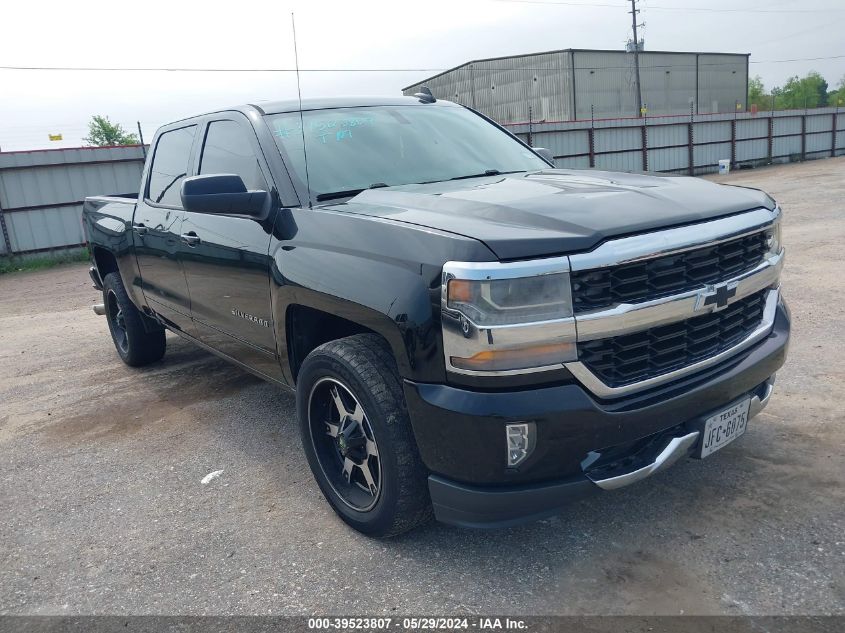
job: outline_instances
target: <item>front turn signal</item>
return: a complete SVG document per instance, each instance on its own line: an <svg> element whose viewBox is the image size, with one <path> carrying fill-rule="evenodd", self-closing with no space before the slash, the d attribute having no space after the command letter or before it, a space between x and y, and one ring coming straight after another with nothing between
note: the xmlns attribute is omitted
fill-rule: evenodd
<svg viewBox="0 0 845 633"><path fill-rule="evenodd" d="M521 369L553 365L570 361L576 358L576 351L575 344L571 342L561 342L529 346L520 348L500 350L487 350L479 352L468 358L452 356L451 361L452 365L461 369L480 371L500 371Z"/></svg>

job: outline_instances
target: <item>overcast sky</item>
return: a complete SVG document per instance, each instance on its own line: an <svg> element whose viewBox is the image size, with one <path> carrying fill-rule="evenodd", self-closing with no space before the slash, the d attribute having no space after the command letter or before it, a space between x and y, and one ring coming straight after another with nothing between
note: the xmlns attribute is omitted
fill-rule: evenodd
<svg viewBox="0 0 845 633"><path fill-rule="evenodd" d="M566 48L622 49L630 29L629 3L624 0L487 0L297 1L191 2L180 0L37 2L4 2L0 33L0 66L167 68L294 68L290 12L295 11L303 96L364 95L399 95L402 87L471 59ZM295 74L284 72L86 72L0 69L0 148L5 151L81 145L91 114L103 114L133 131L140 120L147 142L159 125L178 118L233 104L296 97ZM647 49L751 53L751 75L761 75L767 87L782 84L789 76L817 69L834 87L845 74L845 0L639 0ZM310 69L420 69L400 72L314 72ZM49 133L62 133L64 142L49 142ZM797 58L825 58L805 61L779 61Z"/></svg>

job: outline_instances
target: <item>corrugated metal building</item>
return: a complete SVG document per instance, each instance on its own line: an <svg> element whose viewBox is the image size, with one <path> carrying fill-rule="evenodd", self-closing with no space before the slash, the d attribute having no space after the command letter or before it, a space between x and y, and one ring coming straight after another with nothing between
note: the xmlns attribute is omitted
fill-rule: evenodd
<svg viewBox="0 0 845 633"><path fill-rule="evenodd" d="M637 107L634 53L623 51L568 49L556 51L472 61L404 88L404 95L412 95L423 86L428 86L436 97L471 106L501 123L536 121L561 121L638 115ZM696 113L734 112L737 108L744 112L748 85L748 54L640 51L641 94L649 116L689 112L691 104Z"/></svg>
<svg viewBox="0 0 845 633"><path fill-rule="evenodd" d="M81 222L81 211L85 196L137 192L144 163L144 148L138 146L55 149L0 153L0 255L38 253L58 249L80 247L85 242Z"/></svg>

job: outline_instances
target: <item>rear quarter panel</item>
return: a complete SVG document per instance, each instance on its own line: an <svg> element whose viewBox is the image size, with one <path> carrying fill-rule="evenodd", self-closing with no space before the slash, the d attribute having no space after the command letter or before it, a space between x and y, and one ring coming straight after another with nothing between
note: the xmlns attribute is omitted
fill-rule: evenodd
<svg viewBox="0 0 845 633"><path fill-rule="evenodd" d="M133 217L136 206L135 200L127 197L118 197L98 196L86 198L83 207L83 221L93 257L95 249L103 249L114 256L125 287L134 303L139 307L144 305L144 299L140 289L140 274L134 254L132 228ZM99 271L102 279L104 271Z"/></svg>

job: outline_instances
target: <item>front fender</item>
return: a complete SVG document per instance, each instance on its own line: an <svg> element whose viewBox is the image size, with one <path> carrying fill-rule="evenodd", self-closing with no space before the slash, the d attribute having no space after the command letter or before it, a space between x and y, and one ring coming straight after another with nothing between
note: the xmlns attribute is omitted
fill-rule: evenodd
<svg viewBox="0 0 845 633"><path fill-rule="evenodd" d="M445 374L440 327L440 285L443 262L455 259L482 261L495 259L488 249L476 240L402 223L325 209L303 210L281 214L271 243L273 315L278 328L284 323L290 305L300 305L338 316L378 333L386 339L392 350L402 377L423 382L444 382ZM278 332L277 343L282 364L289 358L285 333ZM290 367L284 367L288 380L292 384Z"/></svg>
<svg viewBox="0 0 845 633"><path fill-rule="evenodd" d="M362 326L383 336L392 349L400 374L404 377L427 381L443 380L442 340L439 334L439 300L439 270L427 269L428 282L420 272L386 262L363 258L347 253L330 252L306 247L300 247L289 251L279 250L273 260L272 281L274 288L273 314L275 323L284 325L288 308L292 305L304 306L337 316ZM287 338L281 334L276 338L281 360L288 358ZM431 279L436 280L436 288L429 287Z"/></svg>

